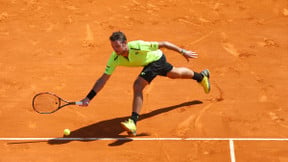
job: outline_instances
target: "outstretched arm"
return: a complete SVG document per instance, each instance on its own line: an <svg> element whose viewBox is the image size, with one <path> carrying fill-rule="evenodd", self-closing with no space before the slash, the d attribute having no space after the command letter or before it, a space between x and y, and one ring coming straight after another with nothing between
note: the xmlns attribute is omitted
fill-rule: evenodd
<svg viewBox="0 0 288 162"><path fill-rule="evenodd" d="M197 53L192 51L188 51L184 49L179 47L176 45L166 41L162 42L158 42L159 46L159 48L166 48L180 53L185 57L188 62L189 60L189 58L198 58L198 54Z"/></svg>
<svg viewBox="0 0 288 162"><path fill-rule="evenodd" d="M110 75L104 73L95 83L93 87L86 97L85 98L81 100L82 104L82 105L79 106L88 106L89 103L104 86L110 77Z"/></svg>

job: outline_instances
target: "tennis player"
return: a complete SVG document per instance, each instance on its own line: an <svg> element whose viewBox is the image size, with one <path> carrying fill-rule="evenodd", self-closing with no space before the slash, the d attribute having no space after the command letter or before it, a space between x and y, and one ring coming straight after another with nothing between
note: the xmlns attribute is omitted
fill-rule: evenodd
<svg viewBox="0 0 288 162"><path fill-rule="evenodd" d="M130 118L126 121L121 122L121 125L130 136L136 136L136 125L141 109L143 102L143 90L157 75L163 76L174 79L192 79L196 81L200 85L204 88L205 94L210 92L209 70L204 70L199 73L195 72L188 68L184 67L175 67L166 61L165 56L161 50L161 48L165 48L179 53L183 56L189 61L190 58L197 58L198 54L192 51L188 51L177 46L169 42L163 41L164 42L145 41L139 40L127 42L127 39L124 33L119 31L120 32L115 32L110 36L110 40L113 51L109 59L104 72L101 77L97 80L95 84L91 90L85 98L80 101L83 103L81 106L88 106L89 103L104 86L109 79L113 72L117 66L124 66L133 67L138 66L143 68L139 75L135 81L133 87L134 96L133 97L132 113Z"/></svg>

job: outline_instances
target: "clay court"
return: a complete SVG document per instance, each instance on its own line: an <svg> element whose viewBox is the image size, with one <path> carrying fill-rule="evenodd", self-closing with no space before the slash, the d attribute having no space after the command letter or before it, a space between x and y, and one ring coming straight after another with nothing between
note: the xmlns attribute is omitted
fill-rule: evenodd
<svg viewBox="0 0 288 162"><path fill-rule="evenodd" d="M161 0L157 1L147 0L45 0L0 0L0 99L1 103L0 114L1 127L0 132L0 162L20 161L41 162L68 161L108 161L147 162L151 161L204 162L288 162L288 156L288 74L288 0L265 0L261 1L243 0L230 1L226 0ZM93 100L88 107L70 106L50 115L42 115L33 111L31 104L33 96L38 93L47 91L52 92L70 101L78 101L87 95L97 78L103 74L108 59L112 51L109 38L112 32L121 30L126 33L128 40L168 41L188 50L196 51L199 55L199 59L192 59L188 62L178 53L167 50L163 50L169 62L178 67L188 67L198 72L207 68L211 71L211 92L206 95L198 84L191 80L175 80L158 76L144 91L144 102L137 130L138 136L130 139L121 128L119 123L130 116L133 92L132 85L142 68L118 67L104 88ZM63 131L66 127L72 131L69 138L63 138Z"/></svg>

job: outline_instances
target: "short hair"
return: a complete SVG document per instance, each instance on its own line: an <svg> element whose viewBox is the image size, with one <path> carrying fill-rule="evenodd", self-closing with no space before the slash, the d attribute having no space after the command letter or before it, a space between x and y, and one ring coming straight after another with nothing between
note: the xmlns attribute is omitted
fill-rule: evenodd
<svg viewBox="0 0 288 162"><path fill-rule="evenodd" d="M127 39L124 33L120 31L116 31L118 32L113 32L109 39L111 40L109 41L119 41L123 42L127 41Z"/></svg>

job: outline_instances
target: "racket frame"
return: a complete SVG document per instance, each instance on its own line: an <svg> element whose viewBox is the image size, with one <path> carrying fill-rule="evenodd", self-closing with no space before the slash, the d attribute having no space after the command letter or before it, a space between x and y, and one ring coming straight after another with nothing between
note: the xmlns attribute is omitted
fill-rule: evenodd
<svg viewBox="0 0 288 162"><path fill-rule="evenodd" d="M32 102L32 106L33 110L40 114L51 114L61 109L66 106L71 105L80 105L83 103L81 102L72 102L65 100L57 95L53 93L49 92L41 92L39 93L38 93L33 97ZM59 102L58 108L52 111L48 112L42 112L38 111L35 107L35 102L34 102L37 97L41 95L42 95L45 94L51 95L57 98L58 98L58 104ZM64 103L63 105L61 104Z"/></svg>

